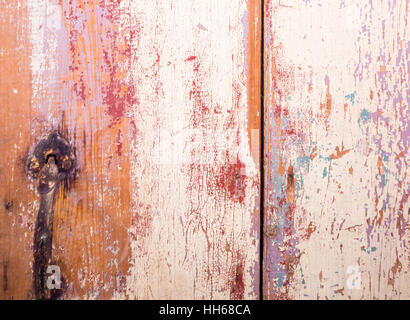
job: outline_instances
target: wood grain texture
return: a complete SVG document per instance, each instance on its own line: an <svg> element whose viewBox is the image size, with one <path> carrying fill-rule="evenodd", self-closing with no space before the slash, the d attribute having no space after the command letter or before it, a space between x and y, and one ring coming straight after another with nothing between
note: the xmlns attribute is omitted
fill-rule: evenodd
<svg viewBox="0 0 410 320"><path fill-rule="evenodd" d="M217 1L139 2L129 1L129 9L137 21L145 21L139 32L139 41L132 50L135 58L133 78L138 88L139 107L134 109L131 114L139 131L131 148L132 180L138 191L133 194L133 208L140 211L131 230L132 265L127 281L128 285L127 296L133 298L231 298L236 299L257 297L258 282L254 275L258 267L258 216L256 211L258 190L258 167L251 157L247 126L248 101L247 90L247 74L245 68L247 46L245 41L248 25L246 1Z"/></svg>
<svg viewBox="0 0 410 320"><path fill-rule="evenodd" d="M0 186L1 207L0 232L0 273L0 297L9 299L31 297L31 269L30 264L32 253L32 244L33 230L35 218L34 213L38 208L39 204L29 185L25 172L25 156L33 140L31 134L32 120L37 114L30 109L32 91L30 63L28 13L27 3L17 7L9 1L0 1L1 46L0 51L0 104L0 146L1 150L0 165L0 175L3 181Z"/></svg>
<svg viewBox="0 0 410 320"><path fill-rule="evenodd" d="M302 1L270 0L265 2L265 156L265 171L264 290L264 298L273 299L405 299L410 297L409 210L409 111L410 93L408 1L326 1L322 0Z"/></svg>
<svg viewBox="0 0 410 320"><path fill-rule="evenodd" d="M60 299L163 298L195 299L210 298L257 298L259 293L259 216L260 44L260 1L140 1L122 0L91 1L23 0L17 4L1 0L0 11L2 29L1 50L1 145L0 172L5 181L0 187L3 204L0 223L1 299L32 299L32 250L33 228L39 205L33 182L29 180L24 169L24 161L41 137L56 128L75 148L77 165L74 175L59 189L55 207L53 243L53 262L61 268L63 282Z"/></svg>

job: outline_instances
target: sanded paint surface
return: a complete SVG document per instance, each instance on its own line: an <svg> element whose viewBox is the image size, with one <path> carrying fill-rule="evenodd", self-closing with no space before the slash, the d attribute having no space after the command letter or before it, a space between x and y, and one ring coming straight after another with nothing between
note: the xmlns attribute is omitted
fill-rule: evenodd
<svg viewBox="0 0 410 320"><path fill-rule="evenodd" d="M33 299L32 277L34 224L40 205L33 180L29 180L24 163L37 142L52 130L58 130L74 148L77 160L74 174L60 186L55 203L52 262L61 268L63 287L59 293L61 299L85 299L136 298L140 299L189 298L255 299L259 297L259 169L260 86L260 1L145 1L117 0L93 1L21 0L20 2L0 1L1 37L0 65L1 69L0 170L3 180L0 189L2 204L0 226L0 297L4 299Z"/></svg>
<svg viewBox="0 0 410 320"><path fill-rule="evenodd" d="M308 1L266 0L264 9L265 25L265 198L263 282L264 299L410 299L409 172L409 161L410 45L409 10L408 1L379 1L371 0L334 1L316 0Z"/></svg>

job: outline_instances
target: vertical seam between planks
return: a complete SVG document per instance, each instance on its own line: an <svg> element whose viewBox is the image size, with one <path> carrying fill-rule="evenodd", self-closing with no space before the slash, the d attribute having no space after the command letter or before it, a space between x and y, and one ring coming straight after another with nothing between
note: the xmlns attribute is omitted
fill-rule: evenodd
<svg viewBox="0 0 410 320"><path fill-rule="evenodd" d="M260 137L260 205L260 245L259 252L260 259L259 282L259 300L263 300L264 286L263 280L264 270L263 266L264 264L264 201L265 191L264 187L265 183L264 168L264 121L265 107L264 100L264 87L265 83L264 78L264 14L264 0L261 0L261 24L260 28L261 36L261 42L260 65L261 69L260 86L261 93L260 100L261 98L260 107L261 112L260 117L261 124Z"/></svg>

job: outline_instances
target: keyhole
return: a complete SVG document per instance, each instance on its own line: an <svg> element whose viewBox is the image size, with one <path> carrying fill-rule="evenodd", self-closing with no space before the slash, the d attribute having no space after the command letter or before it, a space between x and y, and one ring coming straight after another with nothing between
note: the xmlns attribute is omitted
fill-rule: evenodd
<svg viewBox="0 0 410 320"><path fill-rule="evenodd" d="M47 164L51 163L52 164L56 164L57 166L57 159L55 155L53 154L49 154L51 155L47 155L46 162Z"/></svg>

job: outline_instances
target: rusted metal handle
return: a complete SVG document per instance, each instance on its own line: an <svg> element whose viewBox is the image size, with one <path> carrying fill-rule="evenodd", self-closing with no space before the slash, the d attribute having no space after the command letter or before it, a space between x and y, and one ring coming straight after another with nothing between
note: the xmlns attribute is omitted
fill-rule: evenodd
<svg viewBox="0 0 410 320"><path fill-rule="evenodd" d="M34 241L33 245L34 249L34 261L33 265L34 283L34 290L36 299L49 299L49 293L45 285L47 275L46 274L47 268L51 261L52 250L53 221L55 197L59 184L58 169L53 157L51 157L48 162L40 172L37 179L37 188L40 194L40 207L36 221L34 236Z"/></svg>
<svg viewBox="0 0 410 320"><path fill-rule="evenodd" d="M36 177L36 186L40 196L40 207L36 221L34 234L33 251L34 258L33 269L33 284L34 294L36 299L51 299L50 290L46 289L47 275L47 269L51 262L52 254L53 222L55 198L60 182L67 177L72 170L75 161L75 157L69 144L58 132L54 131L39 142L34 150L33 155L29 158L27 166L29 171Z"/></svg>

